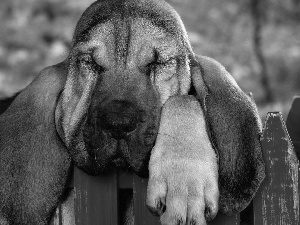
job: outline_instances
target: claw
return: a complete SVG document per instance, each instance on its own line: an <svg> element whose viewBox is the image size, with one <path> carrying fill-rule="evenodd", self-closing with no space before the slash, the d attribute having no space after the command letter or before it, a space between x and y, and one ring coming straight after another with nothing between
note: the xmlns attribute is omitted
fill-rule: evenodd
<svg viewBox="0 0 300 225"><path fill-rule="evenodd" d="M213 219L212 215L212 211L210 207L205 207L205 217L206 221L211 221Z"/></svg>
<svg viewBox="0 0 300 225"><path fill-rule="evenodd" d="M189 225L196 225L196 221L193 219L191 219L188 224Z"/></svg>
<svg viewBox="0 0 300 225"><path fill-rule="evenodd" d="M159 211L158 212L156 207L152 207L148 205L147 206L148 208L151 213L155 216L160 216Z"/></svg>
<svg viewBox="0 0 300 225"><path fill-rule="evenodd" d="M160 217L166 210L166 205L161 201L159 201L157 205L157 208L158 212L157 212Z"/></svg>
<svg viewBox="0 0 300 225"><path fill-rule="evenodd" d="M178 220L176 225L184 225L183 219L180 219Z"/></svg>

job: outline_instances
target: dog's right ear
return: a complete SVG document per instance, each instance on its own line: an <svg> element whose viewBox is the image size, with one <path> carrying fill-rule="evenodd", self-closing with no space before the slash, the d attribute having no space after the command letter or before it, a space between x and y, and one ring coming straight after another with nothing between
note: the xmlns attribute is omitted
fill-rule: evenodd
<svg viewBox="0 0 300 225"><path fill-rule="evenodd" d="M261 126L260 119L255 104L250 97L241 90L235 81L222 65L214 60L207 57L198 56L191 60L191 67L192 85L196 92L196 97L200 102L204 110L205 117L207 124L207 129L211 140L219 157L219 183L220 197L219 204L221 212L231 215L240 212L249 204L265 176L265 171L260 142Z"/></svg>
<svg viewBox="0 0 300 225"><path fill-rule="evenodd" d="M41 72L39 76L35 78L33 82L19 94L11 105L0 117L0 224L16 224L47 225L57 205L65 187L71 164L71 160L64 145L57 134L55 124L55 109L57 104L57 100L64 86L66 77L66 65L62 63L55 66L48 67Z"/></svg>

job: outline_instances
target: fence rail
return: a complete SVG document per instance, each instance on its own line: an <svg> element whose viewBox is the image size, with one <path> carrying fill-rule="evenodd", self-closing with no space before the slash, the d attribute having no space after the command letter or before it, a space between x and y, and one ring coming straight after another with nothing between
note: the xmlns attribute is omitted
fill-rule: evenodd
<svg viewBox="0 0 300 225"><path fill-rule="evenodd" d="M246 215L242 213L231 217L220 214L212 221L207 224L212 225L241 225L245 224L254 225L299 225L299 184L298 173L299 163L284 122L281 113L274 112L268 114L265 122L263 134L261 140L264 160L266 164L266 177L256 195L252 204L248 207ZM101 176L95 177L87 175L78 169L74 168L73 180L69 190L70 194L68 199L63 202L57 209L51 223L53 225L115 225L119 224L119 208L118 195L122 189L133 189L134 208L135 225L159 225L159 219L151 214L145 205L147 183L147 179L142 179L135 175L115 171L107 176ZM242 221L242 217L247 217L247 223Z"/></svg>

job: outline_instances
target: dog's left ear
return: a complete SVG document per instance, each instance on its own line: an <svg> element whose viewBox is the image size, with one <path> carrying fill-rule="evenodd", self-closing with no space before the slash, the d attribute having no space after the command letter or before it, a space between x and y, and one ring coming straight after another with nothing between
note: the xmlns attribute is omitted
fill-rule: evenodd
<svg viewBox="0 0 300 225"><path fill-rule="evenodd" d="M220 210L227 215L231 215L239 212L245 208L251 201L265 176L265 171L260 142L261 124L255 104L250 97L241 90L235 81L222 65L208 57L197 56L191 60L191 67L192 85L196 92L196 97L200 102L204 110L206 119L208 132L214 147L218 154L219 160L219 180L220 198L219 202Z"/></svg>
<svg viewBox="0 0 300 225"><path fill-rule="evenodd" d="M64 62L59 64L46 68L34 79L32 83L21 92L10 106L0 117L0 224L18 224L47 225L63 194L66 186L71 168L71 159L65 146L58 136L56 129L54 115L57 102L59 96L64 87L67 70L67 66Z"/></svg>

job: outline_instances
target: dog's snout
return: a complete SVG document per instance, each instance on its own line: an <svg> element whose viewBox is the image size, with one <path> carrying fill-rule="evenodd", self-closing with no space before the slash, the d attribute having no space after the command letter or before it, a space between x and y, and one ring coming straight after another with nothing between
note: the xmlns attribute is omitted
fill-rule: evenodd
<svg viewBox="0 0 300 225"><path fill-rule="evenodd" d="M102 120L103 124L102 127L107 129L110 130L118 130L127 133L131 132L135 130L137 125L137 121L134 117L127 115L123 115L121 112L120 114L116 113L112 113L108 114L107 113L103 115Z"/></svg>
<svg viewBox="0 0 300 225"><path fill-rule="evenodd" d="M114 138L118 139L122 139L123 138L136 129L139 121L139 113L135 106L131 103L126 101L112 101L112 102L108 104L105 108L104 112L101 117L99 123L100 121L100 126L104 129L110 132Z"/></svg>

